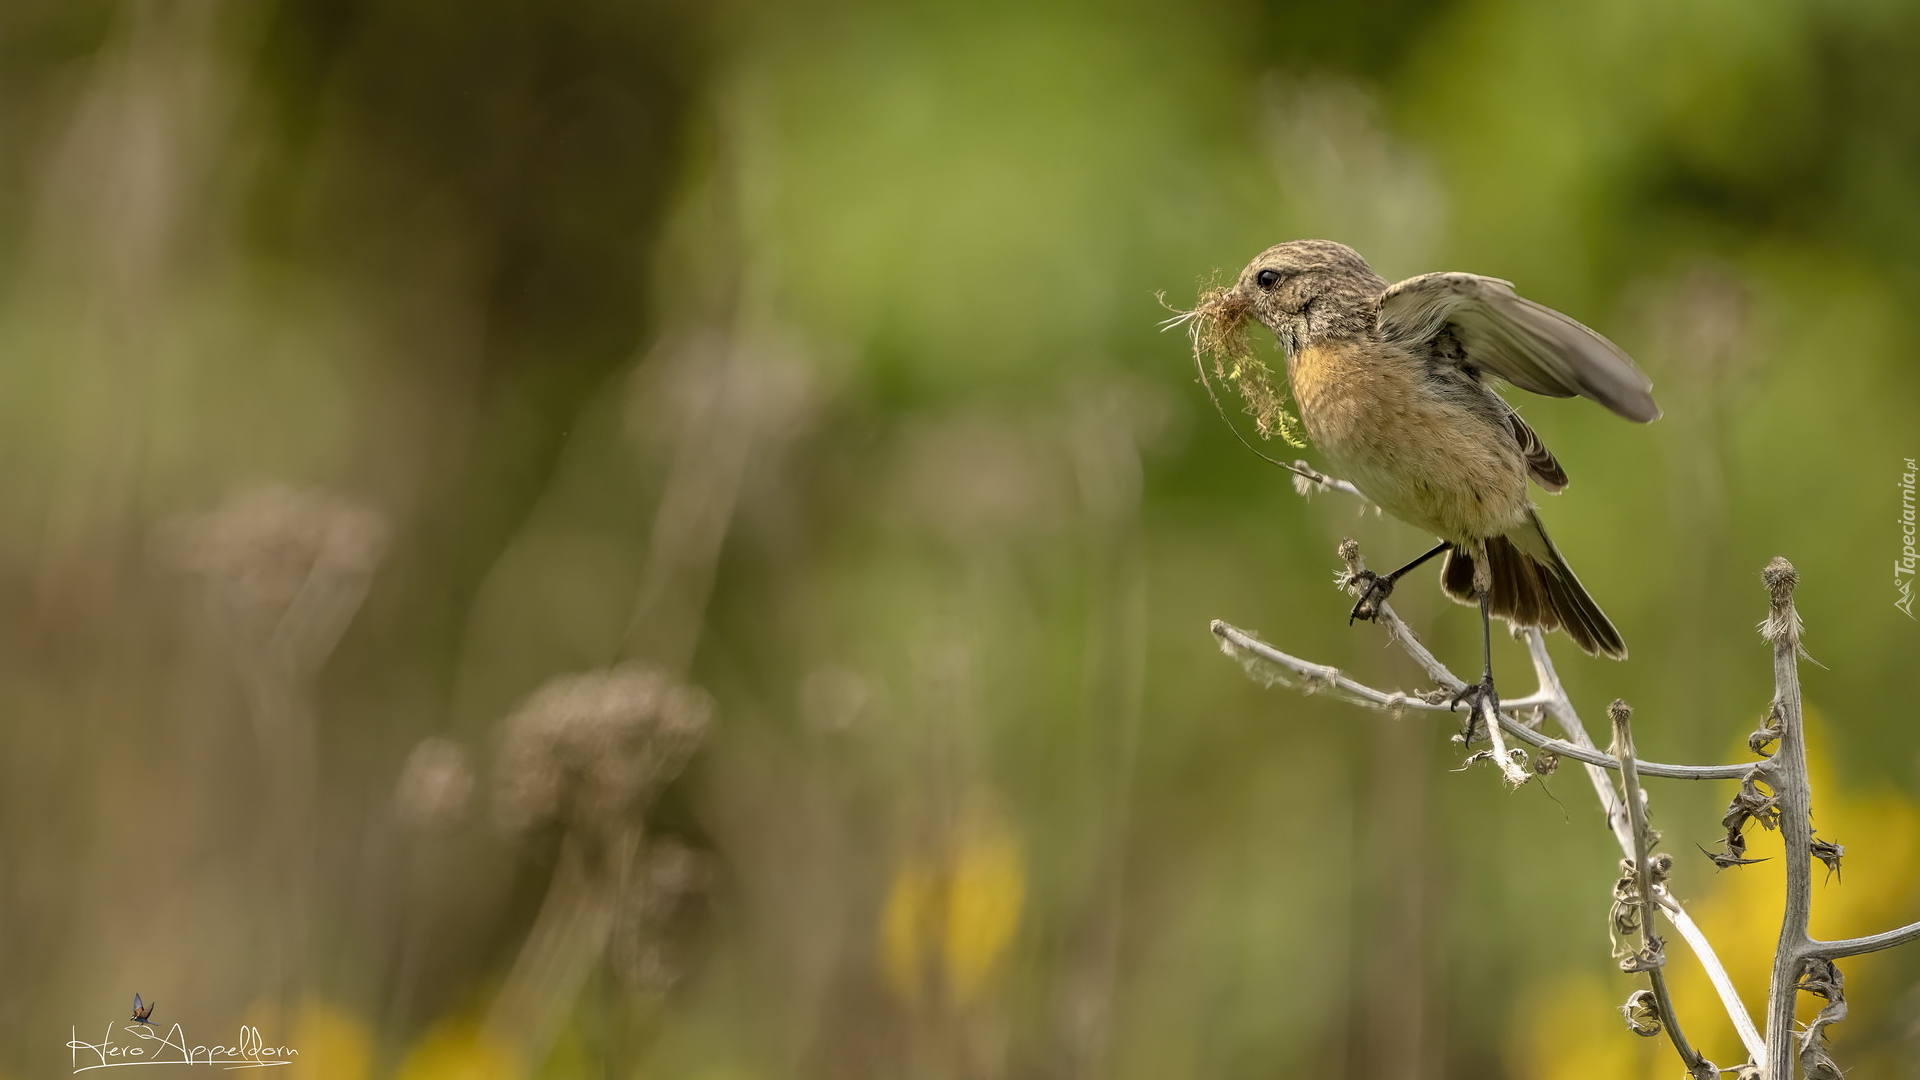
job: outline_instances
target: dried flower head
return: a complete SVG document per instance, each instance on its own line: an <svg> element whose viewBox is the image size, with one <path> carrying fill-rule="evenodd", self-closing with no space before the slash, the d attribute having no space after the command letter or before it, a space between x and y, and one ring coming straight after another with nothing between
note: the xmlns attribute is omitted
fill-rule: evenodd
<svg viewBox="0 0 1920 1080"><path fill-rule="evenodd" d="M421 832L447 832L464 823L468 815L474 779L465 751L453 740L431 736L419 743L409 755L402 769L395 791L395 812L402 825Z"/></svg>
<svg viewBox="0 0 1920 1080"><path fill-rule="evenodd" d="M1246 332L1253 319L1253 308L1237 290L1214 281L1204 286L1193 309L1182 311L1160 302L1177 313L1162 323L1163 329L1184 326L1190 338L1196 369L1210 396L1215 395L1209 375L1232 386L1240 395L1263 440L1277 435L1291 446L1305 447L1299 422L1288 408L1284 385L1271 368L1258 357L1248 341Z"/></svg>
<svg viewBox="0 0 1920 1080"><path fill-rule="evenodd" d="M497 823L510 834L522 834L550 821L586 835L605 835L633 821L659 787L679 774L706 734L714 710L708 694L650 666L628 665L609 670L556 677L534 692L506 722L496 770L494 809Z"/></svg>
<svg viewBox="0 0 1920 1080"><path fill-rule="evenodd" d="M1651 990L1643 989L1634 992L1620 1009L1632 1034L1644 1037L1652 1037L1662 1033L1663 1027L1657 1006L1657 999Z"/></svg>
<svg viewBox="0 0 1920 1080"><path fill-rule="evenodd" d="M323 658L363 598L370 577L384 555L390 537L387 522L378 510L333 492L276 485L239 493L208 513L179 516L162 525L155 538L157 553L169 566L201 577L237 632L253 640L281 639L304 646L303 661Z"/></svg>

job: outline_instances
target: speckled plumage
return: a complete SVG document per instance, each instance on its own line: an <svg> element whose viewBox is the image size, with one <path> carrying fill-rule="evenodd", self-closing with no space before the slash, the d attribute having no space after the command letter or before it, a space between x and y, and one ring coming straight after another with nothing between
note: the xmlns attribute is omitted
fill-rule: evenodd
<svg viewBox="0 0 1920 1080"><path fill-rule="evenodd" d="M1545 444L1490 384L1495 377L1550 396L1586 396L1633 420L1646 421L1658 416L1645 375L1611 343L1568 317L1519 297L1507 282L1465 274L1429 274L1390 286L1353 249L1331 241L1303 240L1276 245L1255 258L1240 275L1231 298L1275 334L1287 356L1287 376L1306 432L1332 467L1388 512L1451 543L1441 583L1454 598L1473 603L1485 591L1491 614L1519 625L1564 629L1586 651L1624 658L1625 644L1548 538L1528 494L1529 478L1553 493L1567 486L1567 475Z"/></svg>

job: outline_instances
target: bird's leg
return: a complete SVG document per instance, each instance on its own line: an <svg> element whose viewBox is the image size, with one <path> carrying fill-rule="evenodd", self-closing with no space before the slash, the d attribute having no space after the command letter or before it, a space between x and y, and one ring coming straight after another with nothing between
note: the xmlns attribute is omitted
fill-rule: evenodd
<svg viewBox="0 0 1920 1080"><path fill-rule="evenodd" d="M1364 588L1350 611L1349 625L1356 619L1373 620L1378 616L1381 604L1390 596L1398 579L1453 546L1451 541L1442 541L1436 546L1389 574L1382 576L1363 569L1349 577L1347 584L1352 587L1364 584Z"/></svg>
<svg viewBox="0 0 1920 1080"><path fill-rule="evenodd" d="M1490 588L1476 581L1476 586L1483 630L1483 669L1480 683L1463 686L1453 697L1451 704L1456 706L1463 701L1471 701L1471 708L1463 734L1467 742L1471 742L1476 732L1476 721L1483 707L1488 724L1498 723L1497 712L1500 706L1491 667Z"/></svg>

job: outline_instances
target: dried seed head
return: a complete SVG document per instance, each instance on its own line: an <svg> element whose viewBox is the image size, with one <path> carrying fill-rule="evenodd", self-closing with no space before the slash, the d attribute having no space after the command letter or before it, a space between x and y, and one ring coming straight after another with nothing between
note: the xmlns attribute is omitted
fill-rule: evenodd
<svg viewBox="0 0 1920 1080"><path fill-rule="evenodd" d="M1763 571L1763 580L1772 595L1774 603L1778 605L1786 603L1797 585L1798 579L1797 571L1788 560L1783 557L1775 556Z"/></svg>
<svg viewBox="0 0 1920 1080"><path fill-rule="evenodd" d="M234 634L250 642L275 642L295 667L311 672L326 658L363 600L372 574L385 553L389 536L387 521L378 510L326 490L272 486L239 493L208 513L177 516L162 525L155 534L156 555L168 565L201 578Z"/></svg>
<svg viewBox="0 0 1920 1080"><path fill-rule="evenodd" d="M1783 557L1775 557L1763 571L1762 577L1770 595L1770 608L1768 616L1761 626L1763 638L1771 644L1789 643L1798 651L1803 625L1793 604L1792 595L1798 583L1797 570Z"/></svg>
<svg viewBox="0 0 1920 1080"><path fill-rule="evenodd" d="M420 742L409 755L402 769L395 791L395 812L402 825L426 833L447 832L464 823L468 815L474 780L465 751L456 743L446 738L432 737Z"/></svg>
<svg viewBox="0 0 1920 1080"><path fill-rule="evenodd" d="M1616 724L1621 724L1629 720L1632 714L1632 708L1622 699L1616 699L1607 706L1607 713L1611 721Z"/></svg>
<svg viewBox="0 0 1920 1080"><path fill-rule="evenodd" d="M658 669L630 664L605 671L557 677L535 691L506 722L496 770L494 808L497 821L509 834L521 834L550 821L591 836L602 836L634 820L659 787L679 774L705 735L712 718L712 701L704 691L684 685Z"/></svg>

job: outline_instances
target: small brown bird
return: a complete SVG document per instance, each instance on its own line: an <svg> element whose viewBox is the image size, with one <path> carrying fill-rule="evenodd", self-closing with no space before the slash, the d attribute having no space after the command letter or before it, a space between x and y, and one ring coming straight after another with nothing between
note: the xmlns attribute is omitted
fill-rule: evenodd
<svg viewBox="0 0 1920 1080"><path fill-rule="evenodd" d="M1481 609L1484 665L1481 683L1460 695L1497 710L1490 658L1490 617L1518 626L1563 629L1584 651L1622 659L1628 654L1622 637L1586 591L1546 533L1528 493L1529 478L1553 494L1567 487L1568 475L1532 429L1492 387L1496 378L1541 395L1586 397L1637 423L1658 418L1650 381L1622 350L1578 321L1517 295L1508 281L1464 273L1431 273L1389 285L1351 248L1328 240L1299 240L1272 246L1247 265L1232 288L1214 292L1195 313L1220 341L1254 318L1274 333L1286 354L1287 375L1305 431L1335 469L1384 510L1439 537L1440 544L1389 575L1362 574L1364 588L1349 617L1371 619L1401 576L1445 552L1441 583L1447 595Z"/></svg>

